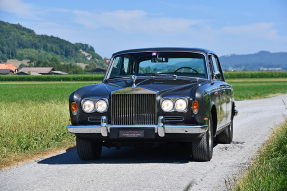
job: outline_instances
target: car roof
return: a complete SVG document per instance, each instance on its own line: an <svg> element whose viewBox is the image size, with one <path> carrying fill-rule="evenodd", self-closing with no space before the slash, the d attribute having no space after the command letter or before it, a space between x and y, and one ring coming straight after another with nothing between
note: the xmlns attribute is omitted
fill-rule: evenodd
<svg viewBox="0 0 287 191"><path fill-rule="evenodd" d="M132 53L149 52L188 52L201 53L208 54L210 53L215 54L215 53L209 50L200 48L190 48L172 47L158 47L156 48L145 48L135 49L125 50L117 52L112 55L113 57L117 55L124 54Z"/></svg>

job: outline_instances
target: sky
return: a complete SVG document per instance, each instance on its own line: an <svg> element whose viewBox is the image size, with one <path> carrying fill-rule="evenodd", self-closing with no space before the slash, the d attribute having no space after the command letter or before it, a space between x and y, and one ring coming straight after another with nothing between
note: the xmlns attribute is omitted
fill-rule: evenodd
<svg viewBox="0 0 287 191"><path fill-rule="evenodd" d="M219 56L235 54L251 54L263 50L273 52L287 52L287 0L242 0L238 1L226 0L207 0L203 1L193 0L167 0L163 1L149 0L140 1L136 0L83 0L79 1L67 0L49 0L45 1L37 0L0 0L0 20L15 24L20 24L25 27L32 29L38 34L52 35L69 41L73 43L79 42L91 45L95 48L95 51L103 57L110 58L113 53L118 51L137 48L160 47L181 47L204 48L216 52Z"/></svg>

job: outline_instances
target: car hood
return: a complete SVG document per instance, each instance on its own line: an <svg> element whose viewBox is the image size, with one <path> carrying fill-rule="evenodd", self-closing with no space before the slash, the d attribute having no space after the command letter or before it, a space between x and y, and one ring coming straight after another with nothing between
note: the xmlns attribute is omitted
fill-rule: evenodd
<svg viewBox="0 0 287 191"><path fill-rule="evenodd" d="M189 78L177 79L146 79L138 79L134 82L130 79L123 79L109 80L108 82L97 84L86 86L74 92L74 97L82 98L93 97L102 97L109 98L111 94L127 94L152 93L160 95L162 97L175 95L175 91L177 96L190 96L192 91L194 91L197 87L207 83L206 79Z"/></svg>

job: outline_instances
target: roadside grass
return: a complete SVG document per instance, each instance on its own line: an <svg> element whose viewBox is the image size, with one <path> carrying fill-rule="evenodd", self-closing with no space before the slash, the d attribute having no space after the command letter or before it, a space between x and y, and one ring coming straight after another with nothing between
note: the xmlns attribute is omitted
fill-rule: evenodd
<svg viewBox="0 0 287 191"><path fill-rule="evenodd" d="M233 189L234 191L265 190L287 190L287 120L283 126L275 130L264 146L263 149L259 151L258 157L253 160L252 164L245 173L241 180L237 183Z"/></svg>
<svg viewBox="0 0 287 191"><path fill-rule="evenodd" d="M0 137L0 167L1 169L17 163L20 159L25 161L25 156L31 156L47 149L71 146L74 142L74 137L68 133L66 127L69 123L68 101L51 101L47 102L43 101L30 101L12 102L8 104L1 102L0 111L0 122L1 120L0 129L1 130Z"/></svg>
<svg viewBox="0 0 287 191"><path fill-rule="evenodd" d="M68 98L71 92L82 86L91 84L91 82L87 83L55 84L46 83L38 84L0 84L0 146L0 170L16 164L21 161L32 159L36 156L42 156L43 154L70 147L75 145L74 135L69 134L66 127L69 123Z"/></svg>
<svg viewBox="0 0 287 191"><path fill-rule="evenodd" d="M40 156L56 150L60 150L75 145L74 136L68 133L66 126L69 124L68 99L70 94L75 90L81 87L95 83L94 81L84 82L18 82L0 82L0 169L8 167L27 160L34 159L35 156ZM250 81L249 79L240 79L228 80L233 86L235 94L235 100L252 99L266 97L280 93L287 93L287 86L286 79L281 79L277 78L275 82L274 79L258 79Z"/></svg>

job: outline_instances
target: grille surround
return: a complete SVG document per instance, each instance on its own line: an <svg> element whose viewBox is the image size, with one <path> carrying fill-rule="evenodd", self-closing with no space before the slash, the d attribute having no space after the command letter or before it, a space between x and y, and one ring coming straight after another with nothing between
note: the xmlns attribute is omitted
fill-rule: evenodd
<svg viewBox="0 0 287 191"><path fill-rule="evenodd" d="M157 114L156 94L112 94L111 103L111 124L114 125L152 125L156 124Z"/></svg>

